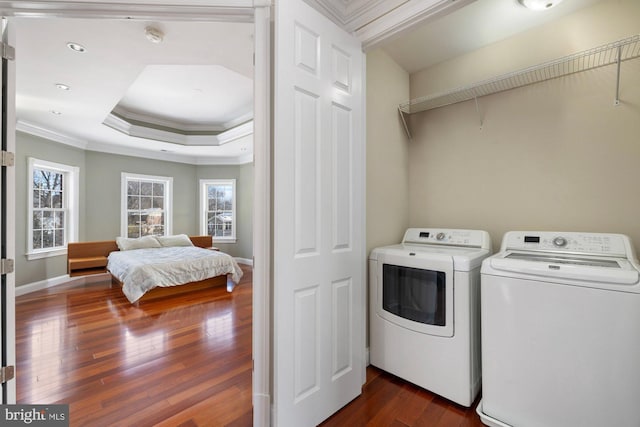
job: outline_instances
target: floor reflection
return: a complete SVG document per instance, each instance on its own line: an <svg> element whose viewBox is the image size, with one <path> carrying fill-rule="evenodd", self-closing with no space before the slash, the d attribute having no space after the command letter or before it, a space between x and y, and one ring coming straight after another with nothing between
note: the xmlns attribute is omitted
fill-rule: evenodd
<svg viewBox="0 0 640 427"><path fill-rule="evenodd" d="M32 356L31 370L24 372L18 371L17 374L27 376L34 385L31 401L36 402L41 401L46 396L50 395L51 391L59 388L62 384L62 380L64 376L62 369L62 360L61 351L64 345L63 333L64 325L61 317L44 319L32 325L29 329L30 333L30 337L29 341L30 345L29 351Z"/></svg>
<svg viewBox="0 0 640 427"><path fill-rule="evenodd" d="M118 287L111 287L110 281L85 285L71 284L17 297L16 309L17 403L49 404L69 403L72 426L154 425L158 419L175 419L177 426L201 415L208 417L222 405L231 418L251 422L251 269L246 269L243 281L229 294L225 287L186 292L177 297L162 297L136 305L130 304ZM233 390L233 408L227 405L229 390Z"/></svg>

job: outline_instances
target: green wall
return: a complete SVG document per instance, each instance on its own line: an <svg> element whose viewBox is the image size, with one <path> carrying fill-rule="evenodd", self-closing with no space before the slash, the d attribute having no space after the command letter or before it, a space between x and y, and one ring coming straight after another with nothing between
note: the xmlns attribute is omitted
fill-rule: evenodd
<svg viewBox="0 0 640 427"><path fill-rule="evenodd" d="M86 198L88 202L86 210L87 233L86 240L112 240L121 235L121 173L123 172L156 176L173 177L173 233L178 234L182 233L190 235L198 234L197 199L198 194L196 176L196 166L192 165L96 152L86 151Z"/></svg>
<svg viewBox="0 0 640 427"><path fill-rule="evenodd" d="M16 235L16 258L15 262L16 280L16 286L56 277L66 274L66 256L59 256L28 261L26 256L27 250L28 185L28 158L31 157L78 167L80 176L79 239L85 239L86 233L86 224L85 217L87 202L84 196L86 189L85 183L87 170L84 150L52 142L45 139L18 132L16 140Z"/></svg>
<svg viewBox="0 0 640 427"><path fill-rule="evenodd" d="M16 144L16 287L27 284L66 275L66 255L28 261L26 257L27 237L28 195L27 158L31 157L80 167L80 212L79 237L80 241L111 240L120 235L120 210L121 172L140 174L173 177L173 234L199 235L199 187L199 179L235 178L237 187L237 242L233 244L216 244L223 251L235 257L251 259L253 255L252 242L253 176L253 165L196 165L87 151L24 133L18 131Z"/></svg>
<svg viewBox="0 0 640 427"><path fill-rule="evenodd" d="M253 164L247 164L238 166L218 165L198 165L196 171L196 185L199 185L199 179L236 179L236 204L238 229L236 231L236 244L231 244L219 243L214 241L214 245L230 255L237 257L251 259L253 255L252 244L252 238L253 182ZM199 233L199 218L197 214L199 207L199 200L196 200L195 233Z"/></svg>

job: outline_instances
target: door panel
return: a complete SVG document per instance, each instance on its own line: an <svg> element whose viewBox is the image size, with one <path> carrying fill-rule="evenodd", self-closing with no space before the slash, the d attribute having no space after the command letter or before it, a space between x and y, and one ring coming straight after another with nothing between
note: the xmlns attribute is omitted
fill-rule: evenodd
<svg viewBox="0 0 640 427"><path fill-rule="evenodd" d="M320 192L318 175L319 171L318 158L319 147L318 135L318 116L319 112L318 95L304 91L299 88L295 88L295 107L294 116L295 134L294 147L295 157L294 161L295 169L295 226L296 256L317 255L320 236L320 226L318 216Z"/></svg>
<svg viewBox="0 0 640 427"><path fill-rule="evenodd" d="M360 394L365 375L365 310L364 195L363 56L359 42L300 0L283 0L276 3L275 64L274 152L274 419L277 426L315 426Z"/></svg>
<svg viewBox="0 0 640 427"><path fill-rule="evenodd" d="M1 258L15 260L15 170L13 166L2 166L0 177L1 196L0 201L0 224ZM15 274L12 272L1 276L0 307L0 313L2 333L1 342L1 352L2 366L15 366ZM3 58L1 67L2 89L0 102L2 106L1 137L2 150L15 154L15 60ZM11 379L2 385L2 403L7 404L15 403L16 399L15 379ZM2 18L2 42L9 46L13 46L13 35L7 19Z"/></svg>

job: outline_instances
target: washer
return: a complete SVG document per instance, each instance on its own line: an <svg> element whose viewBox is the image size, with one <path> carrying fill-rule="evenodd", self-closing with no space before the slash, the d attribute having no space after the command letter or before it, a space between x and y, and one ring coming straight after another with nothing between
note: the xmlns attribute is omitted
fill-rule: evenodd
<svg viewBox="0 0 640 427"><path fill-rule="evenodd" d="M401 244L373 249L369 261L370 305L370 361L373 365L462 405L471 406L478 392L481 380L479 311L480 271L481 261L491 254L491 241L487 231L420 228L407 229Z"/></svg>
<svg viewBox="0 0 640 427"><path fill-rule="evenodd" d="M619 234L560 232L509 232L504 237L500 252L483 262L481 273L483 396L477 411L486 425L497 427L600 427L605 426L640 427L640 284L639 265L629 238Z"/></svg>

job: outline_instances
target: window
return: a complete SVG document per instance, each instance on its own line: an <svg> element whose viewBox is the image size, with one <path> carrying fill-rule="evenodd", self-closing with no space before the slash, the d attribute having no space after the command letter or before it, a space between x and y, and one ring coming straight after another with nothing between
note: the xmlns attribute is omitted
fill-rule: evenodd
<svg viewBox="0 0 640 427"><path fill-rule="evenodd" d="M28 158L29 193L28 200L29 206L27 256L29 260L66 254L67 243L76 240L78 235L79 177L79 168L32 158Z"/></svg>
<svg viewBox="0 0 640 427"><path fill-rule="evenodd" d="M122 173L122 203L121 236L133 238L151 235L170 235L172 231L172 188L173 178Z"/></svg>
<svg viewBox="0 0 640 427"><path fill-rule="evenodd" d="M200 203L201 209L201 233L213 236L214 241L221 242L223 241L232 243L236 241L236 179L227 179L225 180L201 180L200 185L201 199Z"/></svg>

